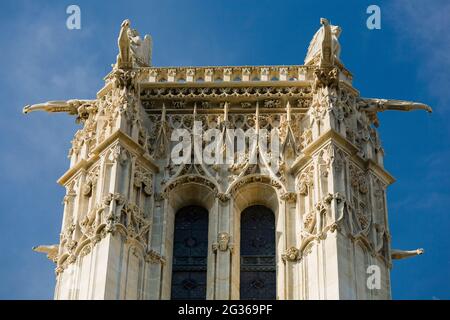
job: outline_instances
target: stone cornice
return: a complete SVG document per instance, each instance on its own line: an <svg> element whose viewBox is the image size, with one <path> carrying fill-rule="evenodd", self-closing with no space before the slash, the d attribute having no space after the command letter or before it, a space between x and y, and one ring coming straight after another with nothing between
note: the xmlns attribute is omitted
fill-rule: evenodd
<svg viewBox="0 0 450 320"><path fill-rule="evenodd" d="M113 87L112 82L108 82L98 91L96 95L97 99L99 99L106 95L112 88Z"/></svg>
<svg viewBox="0 0 450 320"><path fill-rule="evenodd" d="M351 84L346 81L342 80L340 80L339 84L341 85L339 86L346 87L344 88L350 91L350 92L356 96L360 96L360 91L354 88Z"/></svg>
<svg viewBox="0 0 450 320"><path fill-rule="evenodd" d="M138 69L138 82L141 89L156 87L166 88L168 87L177 88L190 87L194 88L201 87L216 87L220 88L229 87L262 87L266 86L275 87L307 87L312 85L314 81L314 66L297 65L264 65L262 66L202 66L198 67L190 66L172 67L174 66L162 67L142 67ZM339 65L338 68L340 72L340 83L355 94L359 95L358 91L351 86L352 75L343 65ZM106 85L97 92L97 98L100 98L112 89L112 84L109 80L111 73L105 77Z"/></svg>
<svg viewBox="0 0 450 320"><path fill-rule="evenodd" d="M146 154L146 150L144 149L126 134L119 130L118 130L113 133L96 147L96 148L92 150L91 155L88 159L83 159L81 160L73 166L58 179L57 183L64 185L80 170L82 169L86 170L92 165L100 158L100 154L109 147L117 141L127 148L130 151L137 155L139 160L143 165L148 167L152 171L157 173L159 170L157 166L153 162L151 158Z"/></svg>
<svg viewBox="0 0 450 320"><path fill-rule="evenodd" d="M136 69L139 73L139 82L142 87L155 85L160 86L177 86L182 87L187 85L191 87L202 86L220 86L224 87L232 85L235 86L286 86L299 85L306 86L311 84L314 80L313 72L315 68L314 66L295 65L266 65L262 66L210 66L192 67L188 66L178 67L145 67ZM347 86L351 87L352 75L344 66L339 67L341 82ZM109 80L106 85L98 92L97 96L102 96L103 92L108 91ZM109 74L104 79L108 80Z"/></svg>
<svg viewBox="0 0 450 320"><path fill-rule="evenodd" d="M389 185L395 182L395 178L383 168L373 161L373 160L370 159L366 161L367 166L366 168L375 172L378 177L382 178L383 181L388 185Z"/></svg>
<svg viewBox="0 0 450 320"><path fill-rule="evenodd" d="M372 160L371 159L367 160L362 158L357 154L359 150L358 148L334 130L329 130L302 150L302 154L292 165L290 172L296 175L300 171L308 164L314 154L320 150L326 144L332 141L348 154L349 154L351 159L360 167L367 170L371 170L388 185L392 184L396 179L382 167Z"/></svg>

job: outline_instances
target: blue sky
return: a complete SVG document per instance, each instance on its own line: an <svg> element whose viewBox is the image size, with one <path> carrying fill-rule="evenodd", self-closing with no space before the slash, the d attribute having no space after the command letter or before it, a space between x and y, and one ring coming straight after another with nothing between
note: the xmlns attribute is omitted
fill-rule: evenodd
<svg viewBox="0 0 450 320"><path fill-rule="evenodd" d="M151 33L154 42L153 61L154 66L217 65L302 64L309 42L319 25L319 17L326 17L343 29L340 39L342 48L341 59L354 75L354 86L366 97L378 97L421 101L434 107L434 114L389 112L380 115L380 131L386 154L385 167L398 179L388 190L388 204L393 247L403 249L425 248L425 254L419 257L394 262L391 276L393 299L450 299L450 293L450 208L450 125L448 121L450 104L450 2L445 0L347 1L231 1L129 1L120 2L92 1L0 1L0 26L1 56L0 98L2 110L0 121L0 193L2 208L0 212L0 299L52 299L54 284L54 266L44 256L30 251L34 245L57 243L62 215L63 188L55 183L68 167L67 155L71 139L77 128L72 117L60 114L50 115L39 112L25 117L20 111L25 104L61 99L94 97L117 54L117 37L121 21L130 17L133 26L143 33ZM66 9L72 3L81 7L82 30L69 30L65 27ZM382 15L382 29L370 31L366 27L366 8L371 4L380 5Z"/></svg>

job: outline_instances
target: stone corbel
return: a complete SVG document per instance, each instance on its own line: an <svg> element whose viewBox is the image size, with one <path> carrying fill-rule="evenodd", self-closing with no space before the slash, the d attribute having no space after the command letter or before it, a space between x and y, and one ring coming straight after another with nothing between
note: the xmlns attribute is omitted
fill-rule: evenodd
<svg viewBox="0 0 450 320"><path fill-rule="evenodd" d="M167 199L167 195L168 196L166 192L160 193L162 192L157 192L159 193L155 193L154 196L155 201L165 201L163 200Z"/></svg>
<svg viewBox="0 0 450 320"><path fill-rule="evenodd" d="M57 276L63 272L64 270L64 268L60 266L59 266L55 268L55 275Z"/></svg>
<svg viewBox="0 0 450 320"><path fill-rule="evenodd" d="M333 67L331 67L326 68L316 68L314 71L314 78L313 91L317 93L318 89L327 87L330 88L334 88L338 87L339 83L339 71L337 68Z"/></svg>
<svg viewBox="0 0 450 320"><path fill-rule="evenodd" d="M293 192L285 192L280 196L281 200L292 203L295 203L297 199L297 193Z"/></svg>
<svg viewBox="0 0 450 320"><path fill-rule="evenodd" d="M149 250L146 255L145 257L145 261L154 264L158 263L163 264L165 264L166 261L164 257L159 253L154 250Z"/></svg>
<svg viewBox="0 0 450 320"><path fill-rule="evenodd" d="M226 202L230 200L230 195L226 193L218 192L217 194L216 192L216 197L222 202Z"/></svg>
<svg viewBox="0 0 450 320"><path fill-rule="evenodd" d="M291 248L286 249L285 253L281 255L282 260L285 262L295 262L299 260L300 255L300 251L298 248L294 247L289 247Z"/></svg>

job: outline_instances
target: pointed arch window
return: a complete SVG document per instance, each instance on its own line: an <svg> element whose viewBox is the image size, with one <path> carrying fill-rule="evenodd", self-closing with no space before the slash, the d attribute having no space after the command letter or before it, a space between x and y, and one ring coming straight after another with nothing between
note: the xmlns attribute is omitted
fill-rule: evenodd
<svg viewBox="0 0 450 320"><path fill-rule="evenodd" d="M171 299L184 299L189 300L202 299L206 299L206 281L208 241L208 211L202 207L196 206L189 206L183 208L177 212L175 216L174 237L173 253L172 278Z"/></svg>
<svg viewBox="0 0 450 320"><path fill-rule="evenodd" d="M241 229L240 252L241 256L240 273L240 299L246 300L261 299L276 299L276 276L275 253L275 218L273 213L269 208L259 205L255 205L244 210L241 215Z"/></svg>

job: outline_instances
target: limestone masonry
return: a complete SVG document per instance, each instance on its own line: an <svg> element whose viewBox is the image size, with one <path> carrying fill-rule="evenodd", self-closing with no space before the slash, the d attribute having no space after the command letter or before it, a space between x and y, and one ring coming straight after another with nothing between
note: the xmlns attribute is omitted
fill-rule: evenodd
<svg viewBox="0 0 450 320"><path fill-rule="evenodd" d="M321 18L321 26L310 43L303 65L277 66L155 67L151 64L152 41L148 35L142 38L126 19L120 29L117 60L95 99L58 101L26 106L23 111L65 112L76 117L82 128L76 132L69 152L70 168L58 181L66 190L59 244L34 247L56 263L55 299L262 299L391 299L390 274L392 260L423 253L422 249L410 251L392 250L385 190L395 180L383 167L384 152L376 128L379 124L377 114L386 110L432 110L429 106L415 102L362 97L352 85L352 75L340 61L339 28ZM175 129L192 130L194 121L201 121L204 129L217 128L224 140L228 139L227 129L279 130L281 154L276 171L263 155L263 147L257 143L231 164L210 165L203 163L174 164L171 158L172 147L179 142L171 139ZM253 157L260 159L256 164L248 160Z"/></svg>

